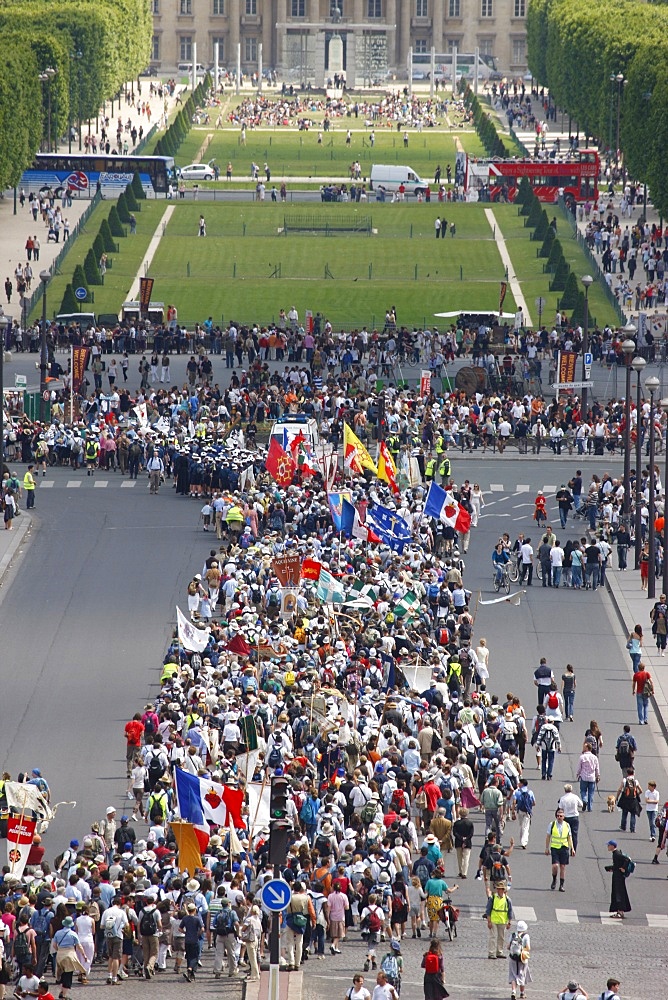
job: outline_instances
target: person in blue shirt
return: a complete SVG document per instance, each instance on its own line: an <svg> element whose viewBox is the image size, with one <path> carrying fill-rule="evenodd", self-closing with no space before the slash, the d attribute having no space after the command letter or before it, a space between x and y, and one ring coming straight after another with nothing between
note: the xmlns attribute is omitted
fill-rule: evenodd
<svg viewBox="0 0 668 1000"><path fill-rule="evenodd" d="M510 557L503 544L500 540L496 545L492 555L492 560L495 571L495 582L501 583L503 575L503 567L507 565L510 561Z"/></svg>

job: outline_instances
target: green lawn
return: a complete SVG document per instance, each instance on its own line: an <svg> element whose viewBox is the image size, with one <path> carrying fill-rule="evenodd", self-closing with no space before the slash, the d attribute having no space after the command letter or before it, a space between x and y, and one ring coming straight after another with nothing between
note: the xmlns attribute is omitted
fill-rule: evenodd
<svg viewBox="0 0 668 1000"><path fill-rule="evenodd" d="M545 323L553 322L558 300L562 293L549 291L550 275L543 272L544 259L536 256L541 244L530 240L530 230L524 226L524 217L519 216L517 207L510 205L493 205L494 213L505 239L515 272L520 281L534 325L538 323L538 311L534 300L540 296L548 300L542 316ZM591 271L591 267L577 242L572 236L570 224L560 210L547 205L548 217L557 216L558 234L566 260L578 278ZM614 327L619 320L596 280L589 291L590 325L610 323Z"/></svg>
<svg viewBox="0 0 668 1000"><path fill-rule="evenodd" d="M426 204L398 206L393 204L290 206L277 204L215 205L203 203L178 205L151 266L157 299L177 303L180 319L191 325L209 315L265 323L294 304L303 316L305 308L325 314L335 326L378 325L389 305L396 305L399 320L408 324L430 324L434 313L459 309L497 309L503 266L485 216L479 206ZM304 214L333 218L354 213L371 215L375 235L280 235L286 216ZM433 221L437 213L456 223L457 236L435 241ZM207 239L196 236L200 210L207 220ZM515 307L509 291L506 306Z"/></svg>
<svg viewBox="0 0 668 1000"><path fill-rule="evenodd" d="M143 201L141 203L141 211L137 213L137 235L118 239L119 253L109 255L112 265L105 275L104 285L93 287L94 303L83 303L83 311L93 311L97 313L118 313L136 275L151 238L166 207L166 201ZM98 232L102 219L108 216L112 201L102 201L90 216L85 227L61 265L61 273L55 276L49 284L47 305L49 314L55 316L59 309L66 286L71 281L75 266L83 262ZM31 320L41 316L42 305L40 300L31 316Z"/></svg>

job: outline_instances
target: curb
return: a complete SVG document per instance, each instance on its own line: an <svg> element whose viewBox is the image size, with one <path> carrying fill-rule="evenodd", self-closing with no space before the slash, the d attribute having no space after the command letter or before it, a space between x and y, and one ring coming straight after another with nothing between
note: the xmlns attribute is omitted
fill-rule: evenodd
<svg viewBox="0 0 668 1000"><path fill-rule="evenodd" d="M628 621L624 612L629 612L628 605L613 573L606 572L606 590L610 598L620 623L626 636L632 631L636 620L629 614ZM650 698L656 718L664 738L668 744L668 726L666 722L668 715L668 698L663 687L663 680L652 664L652 677L655 688L655 694ZM654 658L652 654L645 652L644 659Z"/></svg>
<svg viewBox="0 0 668 1000"><path fill-rule="evenodd" d="M5 552L0 559L0 587L2 587L6 577L12 567L13 560L25 538L31 531L33 524L33 517L23 510L16 526L14 532Z"/></svg>
<svg viewBox="0 0 668 1000"><path fill-rule="evenodd" d="M296 972L287 973L282 971L279 980L279 1000L301 1000L303 989L303 969ZM244 982L244 1000L269 1000L269 971L261 971L259 982Z"/></svg>

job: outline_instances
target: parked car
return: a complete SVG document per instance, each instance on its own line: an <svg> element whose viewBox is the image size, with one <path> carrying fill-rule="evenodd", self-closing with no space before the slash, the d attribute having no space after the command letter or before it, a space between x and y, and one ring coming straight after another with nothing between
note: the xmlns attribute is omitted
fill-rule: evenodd
<svg viewBox="0 0 668 1000"><path fill-rule="evenodd" d="M177 169L178 177L184 180L214 180L214 169L210 164L200 163L188 165Z"/></svg>

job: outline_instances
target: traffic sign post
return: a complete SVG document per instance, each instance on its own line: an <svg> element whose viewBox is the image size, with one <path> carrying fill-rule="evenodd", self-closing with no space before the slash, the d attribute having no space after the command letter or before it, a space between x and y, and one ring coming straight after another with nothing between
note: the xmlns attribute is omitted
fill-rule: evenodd
<svg viewBox="0 0 668 1000"><path fill-rule="evenodd" d="M274 864L274 878L266 883L261 890L262 903L272 912L269 943L270 947L268 1000L279 1000L280 936L280 920L279 913L286 909L290 902L291 896L291 890L289 884L277 875L280 871L279 865Z"/></svg>
<svg viewBox="0 0 668 1000"><path fill-rule="evenodd" d="M27 386L27 376L15 374L15 388L19 389L25 389Z"/></svg>
<svg viewBox="0 0 668 1000"><path fill-rule="evenodd" d="M545 307L546 303L546 299L540 296L535 299L535 304L538 309L538 325L540 330L542 324L542 313Z"/></svg>
<svg viewBox="0 0 668 1000"><path fill-rule="evenodd" d="M87 290L84 286L79 286L74 292L76 299L80 301L85 301L87 297Z"/></svg>
<svg viewBox="0 0 668 1000"><path fill-rule="evenodd" d="M585 352L583 360L584 360L584 377L585 381L589 381L591 378L591 372L593 359L593 355L589 352Z"/></svg>
<svg viewBox="0 0 668 1000"><path fill-rule="evenodd" d="M286 909L289 904L291 896L291 892L290 885L280 877L276 877L265 883L261 891L262 902L266 908L272 912L281 912Z"/></svg>

